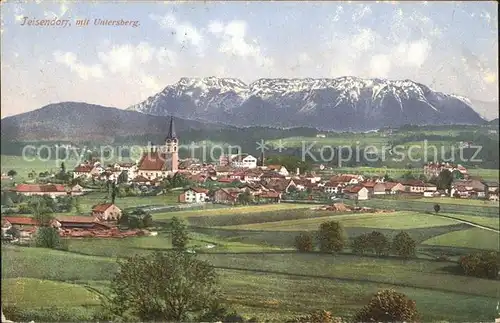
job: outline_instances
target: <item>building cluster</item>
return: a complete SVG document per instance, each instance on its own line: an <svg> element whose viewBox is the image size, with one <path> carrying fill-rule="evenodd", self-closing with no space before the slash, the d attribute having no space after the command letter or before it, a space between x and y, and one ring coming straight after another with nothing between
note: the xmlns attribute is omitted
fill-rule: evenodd
<svg viewBox="0 0 500 323"><path fill-rule="evenodd" d="M431 162L424 165L423 170L424 174L427 178L438 177L440 173L444 170L448 170L450 172L456 176L454 177L466 178L469 176L468 171L465 167L459 164L457 165L446 162L440 162L442 163L435 162Z"/></svg>

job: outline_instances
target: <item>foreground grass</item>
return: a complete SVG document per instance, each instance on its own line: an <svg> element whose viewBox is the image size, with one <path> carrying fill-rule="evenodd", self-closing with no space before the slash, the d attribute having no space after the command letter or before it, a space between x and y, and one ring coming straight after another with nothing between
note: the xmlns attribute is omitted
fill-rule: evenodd
<svg viewBox="0 0 500 323"><path fill-rule="evenodd" d="M490 250L499 250L500 242L498 233L478 228L472 228L465 230L451 232L431 238L423 242L425 245L470 248Z"/></svg>
<svg viewBox="0 0 500 323"><path fill-rule="evenodd" d="M225 227L228 229L255 230L292 231L317 230L321 223L328 221L338 221L346 227L361 227L399 230L404 229L423 228L430 227L451 225L455 223L453 220L415 212L399 211L401 212L383 213L362 213L338 215L334 215L334 212L330 212L332 216L323 217L281 221L240 225ZM324 215L329 212L323 212Z"/></svg>
<svg viewBox="0 0 500 323"><path fill-rule="evenodd" d="M260 319L270 319L281 321L294 314L301 314L318 309L332 310L336 315L348 316L367 303L371 295L381 288L392 287L416 300L424 321L446 320L455 322L489 320L496 304L496 286L489 281L470 277L451 275L443 268L451 264L417 260L407 261L377 258L293 253L289 254L206 254L198 256L213 263L221 275L221 286L223 294L229 304L247 317L256 316ZM76 255L66 252L33 248L3 247L2 279L21 277L30 277L36 279L50 279L94 286L105 294L107 283L118 269L113 258ZM66 304L61 300L69 296L63 287L45 291L41 288L32 290L30 295L24 295L22 291L14 289L17 302L25 301L29 306ZM72 301L71 305L79 303L92 304L94 296L82 293ZM78 285L64 284L69 288L77 290ZM14 261L18 266L5 266Z"/></svg>
<svg viewBox="0 0 500 323"><path fill-rule="evenodd" d="M2 279L2 306L31 307L46 307L55 305L60 307L98 305L100 304L100 300L97 294L93 293L84 287L78 285L60 282L30 278L15 278L11 279Z"/></svg>

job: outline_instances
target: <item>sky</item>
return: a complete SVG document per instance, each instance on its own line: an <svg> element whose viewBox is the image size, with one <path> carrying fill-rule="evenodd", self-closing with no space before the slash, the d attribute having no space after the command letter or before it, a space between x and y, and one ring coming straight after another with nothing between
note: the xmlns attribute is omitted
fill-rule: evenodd
<svg viewBox="0 0 500 323"><path fill-rule="evenodd" d="M1 118L40 108L48 104L66 101L76 101L122 108L138 103L159 92L182 77L233 77L249 83L260 78L332 78L346 76L410 79L427 85L436 90L465 96L475 100L498 102L498 18L496 2L400 2L396 1L346 2L162 2L152 2L40 1L23 2L10 0L1 3ZM68 20L67 26L28 26L28 20ZM95 26L95 19L133 21L138 24L123 26ZM78 19L89 19L89 26L77 26Z"/></svg>

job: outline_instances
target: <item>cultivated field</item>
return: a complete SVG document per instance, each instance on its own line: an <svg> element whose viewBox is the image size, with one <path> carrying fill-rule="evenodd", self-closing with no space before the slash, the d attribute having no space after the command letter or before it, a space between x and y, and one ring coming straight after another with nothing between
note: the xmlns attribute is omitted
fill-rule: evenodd
<svg viewBox="0 0 500 323"><path fill-rule="evenodd" d="M456 266L453 262L428 260L431 248L439 248L439 254L444 251L454 255L470 252L471 248L493 250L498 244L498 233L470 226L445 216L454 216L462 220L490 226L495 218L445 213L441 216L414 211L399 211L391 213L336 213L325 211L313 211L309 205L284 203L272 205L154 213L154 231L158 232L157 236L116 239L72 239L68 241L68 252L33 248L2 246L2 281L10 286L7 292L3 292L2 301L21 306L37 318L43 318L44 308L52 306L62 313L61 317L72 311L84 320L97 312L96 295L108 293L108 284L116 269L116 258L133 254L170 249L171 243L167 224L174 215L183 219L191 226L189 248L195 250L199 257L213 264L221 276L221 287L227 302L231 307L248 317L281 321L292 315L319 309L331 310L337 315L349 316L366 303L371 294L384 287L392 287L416 300L423 321L447 320L451 322L489 320L494 316L498 289L492 281L459 275L449 270ZM346 253L337 255L301 254L294 251L294 239L299 232L316 230L321 223L328 220L338 220L343 224L349 237L377 230L391 237L404 229L417 240L420 259L405 261L394 258L359 257ZM483 211L486 207L475 206Z"/></svg>

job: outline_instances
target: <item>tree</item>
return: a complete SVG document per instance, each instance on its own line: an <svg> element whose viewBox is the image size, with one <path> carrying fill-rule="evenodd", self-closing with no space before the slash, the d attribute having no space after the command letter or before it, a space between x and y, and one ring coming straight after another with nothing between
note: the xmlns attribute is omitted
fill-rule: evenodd
<svg viewBox="0 0 500 323"><path fill-rule="evenodd" d="M409 258L415 255L416 251L416 244L415 240L411 238L407 232L402 231L395 236L392 243L392 249L393 253L401 257L405 258Z"/></svg>
<svg viewBox="0 0 500 323"><path fill-rule="evenodd" d="M373 231L368 237L368 241L369 247L377 256L386 255L389 253L390 249L390 243L386 236L381 233L377 231Z"/></svg>
<svg viewBox="0 0 500 323"><path fill-rule="evenodd" d="M151 214L147 213L147 215L146 213L142 219L144 228L148 228L148 227L152 226L153 222L153 218L152 218Z"/></svg>
<svg viewBox="0 0 500 323"><path fill-rule="evenodd" d="M363 234L354 238L354 239L351 246L352 250L353 253L357 255L362 255L368 250L369 250L370 245L369 244L369 238L368 234Z"/></svg>
<svg viewBox="0 0 500 323"><path fill-rule="evenodd" d="M440 209L440 205L439 204L435 204L434 206L434 210L436 214L439 213Z"/></svg>
<svg viewBox="0 0 500 323"><path fill-rule="evenodd" d="M418 319L418 312L416 306L416 302L408 298L407 296L392 289L384 289L375 294L368 305L361 309L355 316L354 321L357 322L416 322Z"/></svg>
<svg viewBox="0 0 500 323"><path fill-rule="evenodd" d="M66 173L66 169L64 161L63 163L62 161L60 167L60 171L63 175L64 174Z"/></svg>
<svg viewBox="0 0 500 323"><path fill-rule="evenodd" d="M342 226L339 222L333 221L321 223L319 230L318 237L321 252L337 252L341 251L344 247L346 242L346 235L344 230Z"/></svg>
<svg viewBox="0 0 500 323"><path fill-rule="evenodd" d="M111 203L114 204L115 202L116 197L117 193L117 188L115 183L113 182L111 186Z"/></svg>
<svg viewBox="0 0 500 323"><path fill-rule="evenodd" d="M111 282L111 296L109 300L104 302L105 307L112 313L127 320L156 321L191 321L209 311L218 301L217 276L215 270L209 263L196 259L193 255L174 251L161 253L159 252L143 256L137 255L118 261L119 270Z"/></svg>
<svg viewBox="0 0 500 323"><path fill-rule="evenodd" d="M80 201L79 197L75 197L73 200L75 210L77 214L82 214L82 210Z"/></svg>
<svg viewBox="0 0 500 323"><path fill-rule="evenodd" d="M449 170L445 169L439 173L437 180L437 189L440 190L446 190L447 192L451 192L451 185L453 181L453 177L452 173Z"/></svg>
<svg viewBox="0 0 500 323"><path fill-rule="evenodd" d="M172 244L173 248L177 250L183 250L186 248L189 238L186 226L177 217L173 217L171 221L171 226Z"/></svg>
<svg viewBox="0 0 500 323"><path fill-rule="evenodd" d="M29 200L28 206L32 214L34 219L38 222L41 227L46 227L50 226L50 223L53 218L52 214L53 208L47 204L51 202L39 196L34 196Z"/></svg>
<svg viewBox="0 0 500 323"><path fill-rule="evenodd" d="M251 194L249 189L246 189L244 192L238 195L238 203L243 204L241 205L246 205L250 204L253 200L253 198L252 194Z"/></svg>
<svg viewBox="0 0 500 323"><path fill-rule="evenodd" d="M13 170L9 170L7 173L8 176L11 177L15 177L17 175L17 171Z"/></svg>
<svg viewBox="0 0 500 323"><path fill-rule="evenodd" d="M310 233L302 233L296 237L295 242L296 247L298 251L303 252L308 252L313 251L314 248L313 243L313 239Z"/></svg>
<svg viewBox="0 0 500 323"><path fill-rule="evenodd" d="M35 243L36 247L45 248L56 249L62 247L62 242L59 234L57 229L53 227L49 226L40 226L36 232L35 239Z"/></svg>
<svg viewBox="0 0 500 323"><path fill-rule="evenodd" d="M462 256L458 262L460 267L465 275L477 277L482 278L497 279L499 277L500 265L500 252L493 252L495 251L488 252L483 252L471 254L466 256Z"/></svg>

